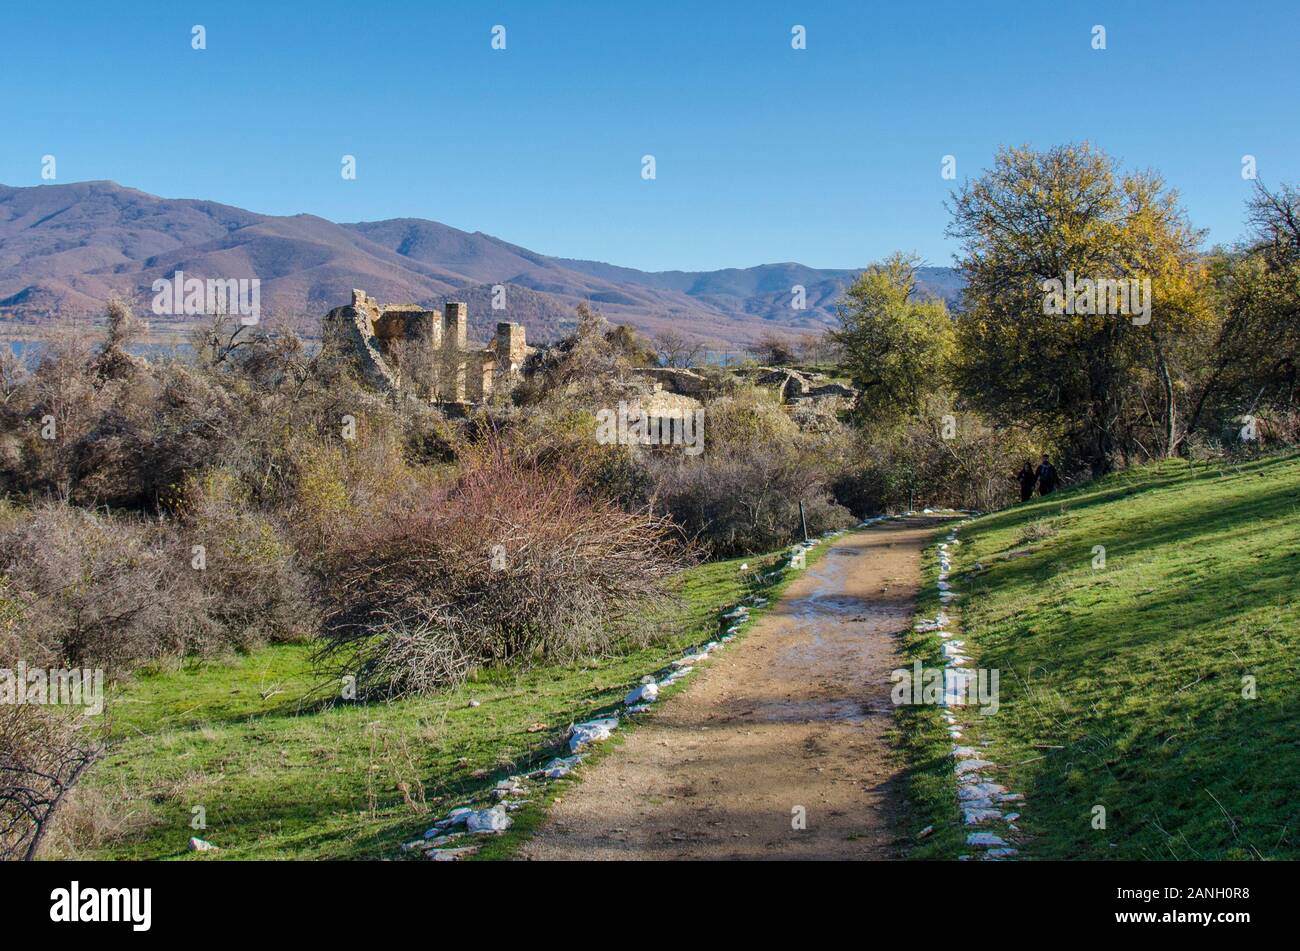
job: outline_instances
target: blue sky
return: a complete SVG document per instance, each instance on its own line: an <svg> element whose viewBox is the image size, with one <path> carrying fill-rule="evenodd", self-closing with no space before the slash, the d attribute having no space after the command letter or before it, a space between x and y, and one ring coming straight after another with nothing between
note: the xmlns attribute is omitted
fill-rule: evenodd
<svg viewBox="0 0 1300 951"><path fill-rule="evenodd" d="M819 267L858 267L895 249L916 250L932 264L951 264L941 156L955 155L959 179L978 174L999 145L1091 140L1130 165L1159 169L1180 192L1194 222L1225 243L1239 236L1249 184L1241 178L1241 156L1253 153L1265 182L1300 181L1300 2L1073 2L667 2L355 2L271 3L10 3L3 12L5 48L0 71L0 183L40 185L41 156L56 155L59 182L107 178L163 196L206 198L272 214L313 213L339 222L415 216L486 232L543 253L595 259L646 269L708 269L792 260ZM191 50L192 25L207 27L207 50ZM339 175L342 155L357 156L357 180ZM807 28L807 50L791 49L791 26ZM491 50L491 28L506 26L507 49ZM1091 49L1093 25L1106 27L1107 50ZM640 177L644 154L656 156L656 180Z"/></svg>

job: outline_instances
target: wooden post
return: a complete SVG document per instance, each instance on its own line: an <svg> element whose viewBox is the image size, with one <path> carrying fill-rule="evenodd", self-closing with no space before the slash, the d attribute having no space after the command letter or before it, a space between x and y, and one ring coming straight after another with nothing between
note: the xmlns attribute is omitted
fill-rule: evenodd
<svg viewBox="0 0 1300 951"><path fill-rule="evenodd" d="M800 499L799 506L803 537L805 542L809 541L809 536L803 499Z"/></svg>

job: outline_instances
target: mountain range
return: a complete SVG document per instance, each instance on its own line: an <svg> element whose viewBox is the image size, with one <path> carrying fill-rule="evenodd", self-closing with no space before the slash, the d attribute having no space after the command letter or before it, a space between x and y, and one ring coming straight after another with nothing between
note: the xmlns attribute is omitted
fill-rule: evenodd
<svg viewBox="0 0 1300 951"><path fill-rule="evenodd" d="M573 327L576 304L587 300L614 323L625 323L651 335L670 329L714 347L742 346L770 333L789 336L819 333L835 324L834 303L859 271L851 269L818 269L790 262L739 269L648 272L599 262L546 256L481 232L468 233L427 219L409 218L338 224L313 215L271 216L205 200L163 198L106 181L19 187L0 186L0 323L22 327L61 316L96 315L114 294L132 301L149 317L153 281L183 271L188 278L259 278L263 316L306 317L305 330L331 308L350 301L352 287L363 289L382 303L415 303L434 307L449 299L469 301L472 334L485 339L499 318L525 323L531 340L547 341ZM954 302L960 293L961 277L951 268L927 267L918 273L922 291ZM493 285L505 284L505 310L492 311ZM805 309L792 307L794 286L805 287Z"/></svg>

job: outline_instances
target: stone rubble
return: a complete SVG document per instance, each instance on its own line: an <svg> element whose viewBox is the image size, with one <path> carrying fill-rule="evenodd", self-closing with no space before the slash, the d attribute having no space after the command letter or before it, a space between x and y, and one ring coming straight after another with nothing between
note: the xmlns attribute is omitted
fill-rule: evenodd
<svg viewBox="0 0 1300 951"><path fill-rule="evenodd" d="M572 756L561 758L555 758L546 766L530 775L549 779L557 779L569 775L576 767L583 757L577 756Z"/></svg>
<svg viewBox="0 0 1300 951"><path fill-rule="evenodd" d="M504 831L511 826L512 821L507 814L505 803L486 809L476 810L469 813L465 823L467 831L473 834L492 833Z"/></svg>
<svg viewBox="0 0 1300 951"><path fill-rule="evenodd" d="M643 706L656 700L659 692L658 683L650 682L637 687L626 695L623 701L626 707Z"/></svg>
<svg viewBox="0 0 1300 951"><path fill-rule="evenodd" d="M426 856L433 861L458 861L464 858L477 853L479 849L478 845L458 848L431 850Z"/></svg>
<svg viewBox="0 0 1300 951"><path fill-rule="evenodd" d="M576 724L571 729L569 739L569 748L571 753L577 753L590 744L608 739L618 727L619 722L617 717L598 719Z"/></svg>
<svg viewBox="0 0 1300 951"><path fill-rule="evenodd" d="M1016 831L1020 812L1003 813L999 804L1024 801L1023 794L1009 792L1006 787L992 781L987 774L997 764L986 757L988 750L955 743L951 752L958 785L958 801L964 825L976 827L999 821L1004 822L1008 831ZM950 619L942 608L934 619L918 619L912 628L919 633L936 633L942 641L941 651L945 660L943 706L942 716L950 737L955 741L962 739L961 723L953 711L964 704L963 680L972 673L965 667L970 659L964 652L966 641L956 639L947 629ZM955 526L938 546L939 571L937 585L940 603L946 606L961 597L949 580L952 569L950 549L961 545ZM1016 857L1020 852L997 834L985 831L970 832L965 840L967 847L983 849L982 860L996 861ZM965 862L974 858L972 854L961 854L958 859Z"/></svg>

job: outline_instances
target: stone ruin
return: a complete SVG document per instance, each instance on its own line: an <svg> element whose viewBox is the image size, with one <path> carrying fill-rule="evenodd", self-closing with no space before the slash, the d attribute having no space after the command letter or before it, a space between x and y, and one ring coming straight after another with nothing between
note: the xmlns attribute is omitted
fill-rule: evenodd
<svg viewBox="0 0 1300 951"><path fill-rule="evenodd" d="M860 394L855 388L835 381L820 372L783 367L736 367L731 372L734 377L774 391L790 416L804 431L827 432L833 430L841 413L853 410ZM674 399L688 401L698 406L708 387L708 381L699 373L691 369L669 368L637 368L634 373L653 384L652 400Z"/></svg>
<svg viewBox="0 0 1300 951"><path fill-rule="evenodd" d="M427 389L426 397L440 403L478 403L511 389L520 380L525 359L536 350L527 345L523 324L498 322L494 340L485 347L468 342L468 304L449 301L442 312L413 304L380 305L363 291L354 289L352 303L331 310L323 320L324 343L351 357L365 382L382 390L403 389L403 368L407 366L408 383ZM425 371L418 382L410 379L415 365Z"/></svg>
<svg viewBox="0 0 1300 951"><path fill-rule="evenodd" d="M353 303L331 310L322 321L325 346L336 348L354 362L365 382L384 391L407 389L440 404L477 404L509 391L523 378L528 357L541 352L527 345L523 324L499 322L492 343L482 346L468 343L468 304L449 301L442 312L413 304L380 305L363 291L353 289ZM781 367L743 367L731 371L734 376L777 391L781 402L803 430L830 430L839 414L854 407L859 392L819 373ZM681 417L700 408L710 383L695 370L657 367L635 367L625 396L631 413L636 416Z"/></svg>

